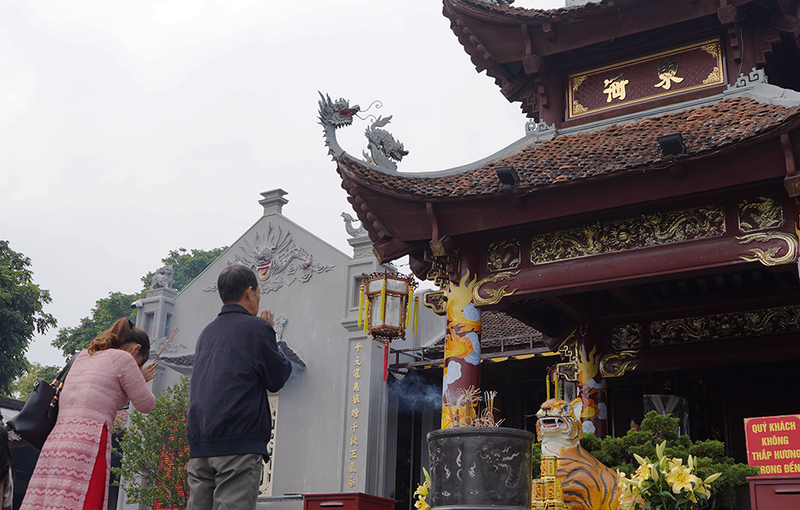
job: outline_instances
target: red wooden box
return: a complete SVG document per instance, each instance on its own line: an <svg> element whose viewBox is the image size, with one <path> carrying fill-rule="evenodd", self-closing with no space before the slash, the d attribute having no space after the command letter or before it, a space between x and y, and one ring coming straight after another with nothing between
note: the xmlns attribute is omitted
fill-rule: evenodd
<svg viewBox="0 0 800 510"><path fill-rule="evenodd" d="M800 476L759 476L746 478L750 484L751 510L779 510L800 509Z"/></svg>
<svg viewBox="0 0 800 510"><path fill-rule="evenodd" d="M394 510L395 500L362 493L352 492L354 493L304 494L304 510Z"/></svg>

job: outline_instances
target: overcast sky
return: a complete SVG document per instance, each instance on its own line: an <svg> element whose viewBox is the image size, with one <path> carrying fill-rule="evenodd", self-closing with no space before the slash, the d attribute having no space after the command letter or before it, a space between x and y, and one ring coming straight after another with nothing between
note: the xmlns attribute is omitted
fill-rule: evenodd
<svg viewBox="0 0 800 510"><path fill-rule="evenodd" d="M411 152L398 167L401 172L440 170L479 160L523 136L525 120L517 104L508 104L491 78L477 72L451 30L439 0L306 0L299 2L252 0L141 0L137 2L0 0L0 238L31 259L35 282L51 293L53 302L45 307L63 327L74 327L88 314L96 301L114 291L132 293L141 290L140 276L157 269L171 248L206 249L231 244L261 216L260 192L278 187L288 192L284 214L342 251L350 253L340 212L352 212L324 144L316 117L318 90L365 107L377 99L384 105L374 113L393 117L387 129ZM45 364L63 364L60 352L49 345L55 329L31 344L28 359ZM364 121L338 132L343 149L358 156L365 147ZM561 8L564 0L518 0L516 7Z"/></svg>

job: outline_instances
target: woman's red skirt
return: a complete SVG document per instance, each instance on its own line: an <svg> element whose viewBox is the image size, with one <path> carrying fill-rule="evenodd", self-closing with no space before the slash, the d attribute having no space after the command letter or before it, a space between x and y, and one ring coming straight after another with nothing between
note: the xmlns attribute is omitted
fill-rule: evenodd
<svg viewBox="0 0 800 510"><path fill-rule="evenodd" d="M84 510L104 510L105 495L107 487L107 479L108 467L106 459L106 451L108 440L108 431L104 424L100 442L99 449L93 471L91 477L84 505Z"/></svg>

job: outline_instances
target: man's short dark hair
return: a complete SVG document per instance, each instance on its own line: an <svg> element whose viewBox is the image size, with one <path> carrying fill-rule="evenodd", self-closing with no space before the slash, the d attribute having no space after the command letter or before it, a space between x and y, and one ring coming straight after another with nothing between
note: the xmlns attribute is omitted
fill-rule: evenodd
<svg viewBox="0 0 800 510"><path fill-rule="evenodd" d="M258 281L255 274L251 269L241 265L236 264L223 269L219 275L217 285L220 297L223 303L232 303L237 302L243 297L245 292L248 288L252 287L259 291Z"/></svg>

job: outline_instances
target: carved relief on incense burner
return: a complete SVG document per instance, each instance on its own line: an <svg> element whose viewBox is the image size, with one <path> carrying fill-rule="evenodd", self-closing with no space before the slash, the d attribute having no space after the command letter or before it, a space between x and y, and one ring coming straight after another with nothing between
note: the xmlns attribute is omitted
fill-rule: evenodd
<svg viewBox="0 0 800 510"><path fill-rule="evenodd" d="M535 264L543 264L583 257L631 250L721 236L725 233L725 224L724 209L720 206L710 206L693 209L644 215L635 218L612 222L588 224L578 228L535 236L531 243L531 262Z"/></svg>
<svg viewBox="0 0 800 510"><path fill-rule="evenodd" d="M654 346L677 343L738 338L800 331L800 306L785 307L757 310L746 312L732 313L658 321L654 321L650 327L650 343Z"/></svg>
<svg viewBox="0 0 800 510"><path fill-rule="evenodd" d="M786 243L785 254L777 256L783 247L777 246L772 246L764 250L757 248L752 248L749 250L753 255L740 255L739 258L749 262L754 262L758 261L767 266L772 266L790 263L794 263L797 259L798 251L798 237L794 234L774 231L772 232L760 232L736 237L740 244L744 245L754 242L767 243L773 240L779 240Z"/></svg>
<svg viewBox="0 0 800 510"><path fill-rule="evenodd" d="M784 223L783 208L778 198L774 196L769 197L762 197L752 200L744 200L738 204L738 217L739 227L742 232L750 232L778 227Z"/></svg>
<svg viewBox="0 0 800 510"><path fill-rule="evenodd" d="M620 351L640 348L643 342L642 327L639 323L633 323L635 324L630 324L615 326L612 331L612 345L615 350Z"/></svg>
<svg viewBox="0 0 800 510"><path fill-rule="evenodd" d="M516 269L521 261L520 244L518 240L514 239L500 242L491 243L488 248L488 255L487 266L488 270L494 272L512 269Z"/></svg>

